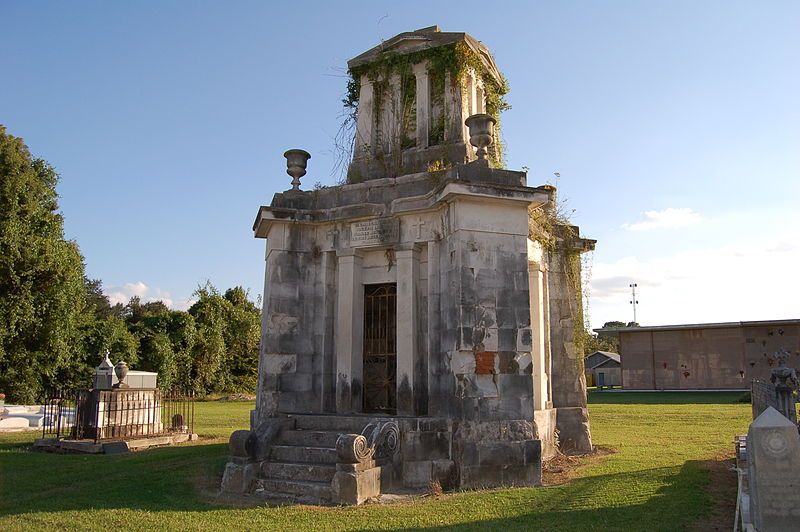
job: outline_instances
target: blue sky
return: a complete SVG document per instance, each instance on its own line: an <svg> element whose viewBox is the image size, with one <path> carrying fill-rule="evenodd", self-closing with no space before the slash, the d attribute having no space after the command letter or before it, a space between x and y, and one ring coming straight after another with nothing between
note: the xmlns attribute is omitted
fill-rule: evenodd
<svg viewBox="0 0 800 532"><path fill-rule="evenodd" d="M510 83L512 109L502 116L509 168L529 167L529 184L554 183L586 236L599 240L591 264L590 314L593 327L612 319L631 320L628 283L639 283L639 322L655 324L797 317L800 216L797 207L800 183L800 2L620 2L221 2L43 2L6 0L0 4L0 44L4 53L0 81L0 122L56 167L62 177L59 189L68 237L78 240L91 277L101 278L111 297L163 298L183 309L197 285L208 279L221 288L242 284L255 296L262 292L263 242L252 238L251 225L258 207L289 186L282 152L297 146L313 153L305 185L336 182L334 142L340 122L346 60L399 33L438 23L444 31L466 31L487 44Z"/></svg>

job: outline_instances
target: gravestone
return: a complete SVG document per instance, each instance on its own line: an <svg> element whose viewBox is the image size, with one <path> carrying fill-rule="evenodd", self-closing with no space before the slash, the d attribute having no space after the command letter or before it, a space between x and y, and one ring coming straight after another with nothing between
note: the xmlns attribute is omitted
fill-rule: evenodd
<svg viewBox="0 0 800 532"><path fill-rule="evenodd" d="M747 442L747 449L749 461L749 476L751 515L756 529L763 532L774 531L790 531L800 529L800 438L796 425L772 407L768 407L750 426Z"/></svg>

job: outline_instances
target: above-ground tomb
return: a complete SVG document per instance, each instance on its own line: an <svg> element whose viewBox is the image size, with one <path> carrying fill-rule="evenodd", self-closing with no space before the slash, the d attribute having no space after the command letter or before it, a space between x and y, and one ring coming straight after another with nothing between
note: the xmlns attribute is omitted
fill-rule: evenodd
<svg viewBox="0 0 800 532"><path fill-rule="evenodd" d="M251 429L233 433L222 490L354 505L393 487L425 488L436 482L447 488L540 484L542 459L553 454L558 444L565 453L591 451L582 354L575 341L582 328L580 253L594 248L594 241L581 238L577 227L560 223L555 213L555 189L551 185L529 186L526 172L505 169L495 119L504 106L505 81L486 46L471 36L430 27L396 36L349 61L348 103L354 111L354 144L346 184L309 191L300 190L309 155L300 149L286 152L292 189L275 194L270 204L259 209L253 229L266 243L262 336L256 409L251 414Z"/></svg>

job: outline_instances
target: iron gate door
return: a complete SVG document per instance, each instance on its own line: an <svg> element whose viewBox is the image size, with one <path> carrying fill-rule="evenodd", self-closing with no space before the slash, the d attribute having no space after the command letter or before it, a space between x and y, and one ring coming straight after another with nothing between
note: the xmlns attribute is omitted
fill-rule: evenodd
<svg viewBox="0 0 800 532"><path fill-rule="evenodd" d="M396 414L396 284L365 285L364 320L363 381L363 411L369 413L383 413Z"/></svg>

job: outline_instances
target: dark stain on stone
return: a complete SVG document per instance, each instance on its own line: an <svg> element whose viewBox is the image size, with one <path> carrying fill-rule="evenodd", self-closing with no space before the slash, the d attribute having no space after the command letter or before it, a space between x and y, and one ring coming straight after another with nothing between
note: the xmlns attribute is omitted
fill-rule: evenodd
<svg viewBox="0 0 800 532"><path fill-rule="evenodd" d="M338 375L336 392L337 400L337 410L344 408L348 410L351 408L349 403L351 395L350 390L350 385L346 375L340 372Z"/></svg>
<svg viewBox="0 0 800 532"><path fill-rule="evenodd" d="M532 346L532 333L531 329L526 328L521 330L518 334L519 334L519 341L525 346Z"/></svg>
<svg viewBox="0 0 800 532"><path fill-rule="evenodd" d="M355 411L361 411L362 399L362 385L359 378L353 378L350 386L352 395L352 409Z"/></svg>
<svg viewBox="0 0 800 532"><path fill-rule="evenodd" d="M403 376L397 391L397 409L398 413L413 413L413 407L414 401L413 392L408 379L408 375L403 375Z"/></svg>
<svg viewBox="0 0 800 532"><path fill-rule="evenodd" d="M500 351L498 354L498 372L501 374L518 374L520 370L516 357L517 353L514 351Z"/></svg>

